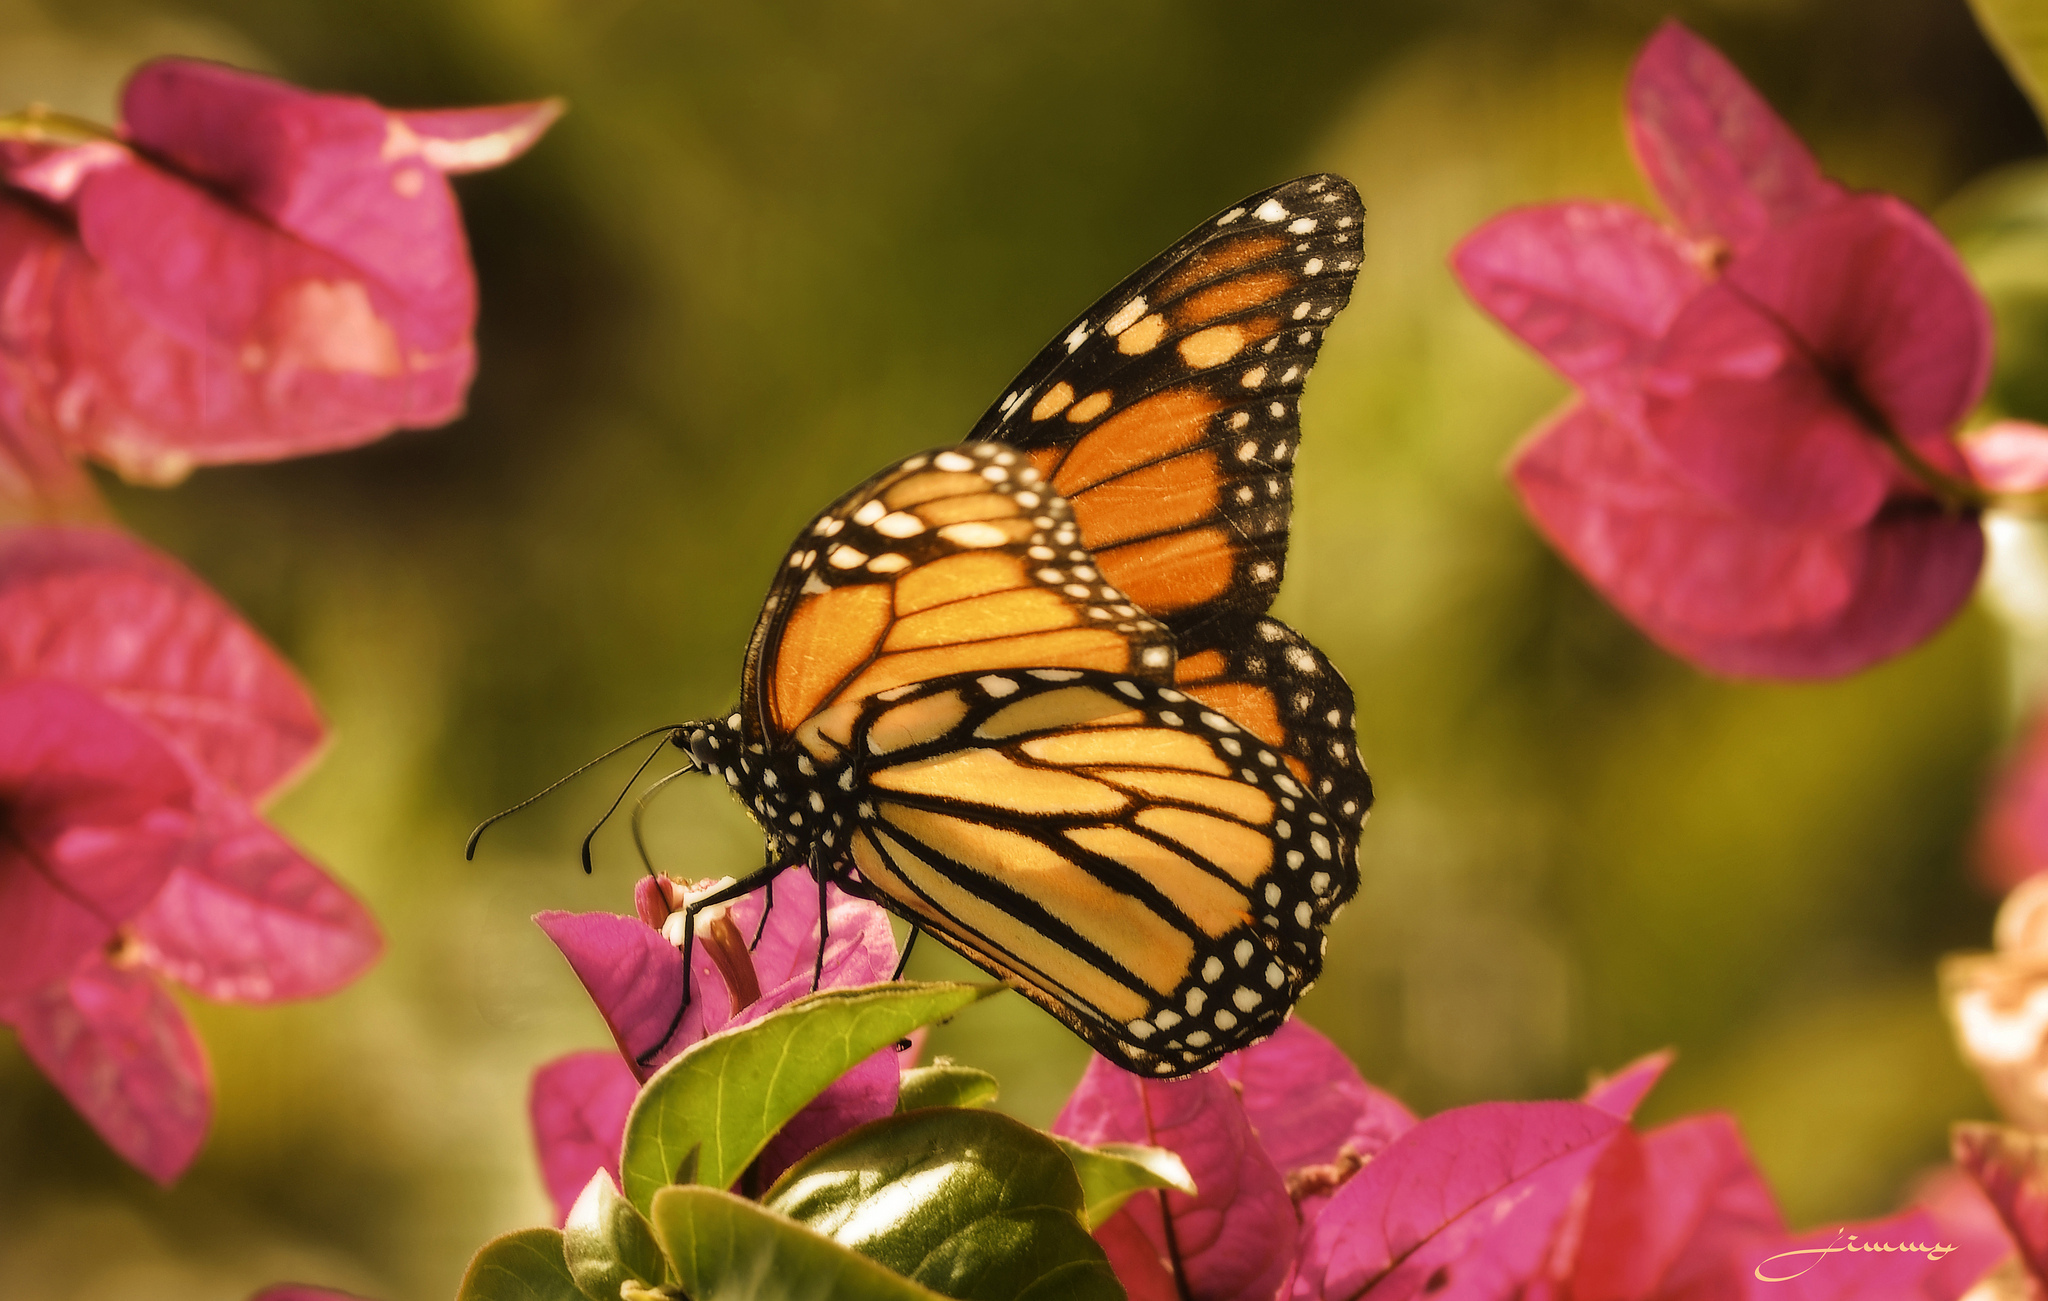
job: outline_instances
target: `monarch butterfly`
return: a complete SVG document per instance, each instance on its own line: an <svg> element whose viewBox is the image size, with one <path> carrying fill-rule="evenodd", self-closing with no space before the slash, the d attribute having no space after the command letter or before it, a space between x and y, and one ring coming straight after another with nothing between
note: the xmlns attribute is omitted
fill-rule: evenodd
<svg viewBox="0 0 2048 1301"><path fill-rule="evenodd" d="M1182 1076L1273 1032L1321 970L1325 927L1357 888L1356 840L1373 792L1355 750L1353 698L1336 669L1300 635L1266 615L1284 569L1301 390L1330 320L1347 303L1361 255L1363 207L1346 180L1316 174L1261 192L1215 216L1112 290L1049 345L957 447L905 458L838 499L800 534L770 589L747 651L739 707L673 733L696 769L723 777L767 833L768 866L696 907L734 896L797 864L889 908L1045 1007L1110 1059L1149 1076Z"/></svg>

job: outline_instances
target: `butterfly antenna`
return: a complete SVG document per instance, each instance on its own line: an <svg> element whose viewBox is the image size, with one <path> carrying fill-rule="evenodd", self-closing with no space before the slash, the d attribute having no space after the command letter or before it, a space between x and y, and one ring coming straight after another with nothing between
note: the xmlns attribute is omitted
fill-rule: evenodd
<svg viewBox="0 0 2048 1301"><path fill-rule="evenodd" d="M637 800L630 822L634 842L649 876L658 875L652 867L651 858L644 843L643 828L644 814L652 798L676 779L696 769L694 763L690 763L658 780Z"/></svg>
<svg viewBox="0 0 2048 1301"><path fill-rule="evenodd" d="M593 872L591 845L595 836L621 804L625 796L667 744L668 740L665 736L663 741L642 760L627 783L622 787L605 814L600 817L583 839L580 850L583 871L589 876ZM636 741L654 733L643 733Z"/></svg>
<svg viewBox="0 0 2048 1301"><path fill-rule="evenodd" d="M481 837L488 828L499 821L522 810L586 771L651 736L662 734L673 736L681 731L683 725L666 725L642 733L611 749L571 771L535 794L487 818L472 831L465 845L465 860L472 860Z"/></svg>

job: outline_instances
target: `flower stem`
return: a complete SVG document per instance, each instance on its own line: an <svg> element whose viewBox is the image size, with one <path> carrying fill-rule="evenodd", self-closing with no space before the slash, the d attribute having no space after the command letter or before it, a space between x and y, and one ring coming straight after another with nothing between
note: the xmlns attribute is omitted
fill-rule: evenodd
<svg viewBox="0 0 2048 1301"><path fill-rule="evenodd" d="M0 116L0 139L13 139L39 143L77 143L93 141L118 141L120 137L114 129L86 119L55 111L40 103L33 103L25 108Z"/></svg>

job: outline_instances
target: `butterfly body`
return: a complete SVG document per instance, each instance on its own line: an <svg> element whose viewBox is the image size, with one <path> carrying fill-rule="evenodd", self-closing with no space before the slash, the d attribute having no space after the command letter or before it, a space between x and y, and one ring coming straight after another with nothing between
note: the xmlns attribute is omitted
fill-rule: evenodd
<svg viewBox="0 0 2048 1301"><path fill-rule="evenodd" d="M1267 613L1284 565L1301 385L1356 271L1361 210L1348 183L1325 175L1278 186L1219 215L1116 288L1041 354L961 445L912 456L880 472L815 517L785 555L748 648L739 707L677 734L696 768L721 776L765 830L769 872L796 865L881 903L1034 999L1111 1059L1148 1076L1182 1075L1273 1032L1321 971L1325 928L1357 888L1356 840L1373 795L1355 749L1351 692L1319 650Z"/></svg>

